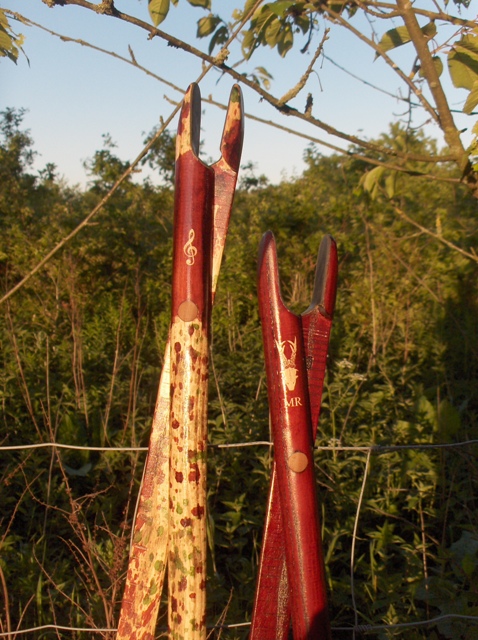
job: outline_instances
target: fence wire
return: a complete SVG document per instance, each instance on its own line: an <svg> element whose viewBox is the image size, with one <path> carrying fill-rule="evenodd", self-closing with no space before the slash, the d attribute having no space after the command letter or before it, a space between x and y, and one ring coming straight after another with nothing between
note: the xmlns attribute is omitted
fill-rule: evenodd
<svg viewBox="0 0 478 640"><path fill-rule="evenodd" d="M452 443L432 443L396 445L345 446L341 445L320 445L314 446L314 449L320 451L330 451L337 452L341 451L360 452L376 454L387 453L406 450L447 449L453 449L468 446L478 445L478 440L474 439ZM17 445L10 445L0 446L0 451L31 450L31 449L52 448L75 450L105 452L147 452L149 447L128 447L124 446L118 447L99 447L74 445L52 442ZM253 441L251 442L208 444L209 448L227 449L232 448L239 448L255 446L264 446L273 447L273 443L269 441Z"/></svg>
<svg viewBox="0 0 478 640"><path fill-rule="evenodd" d="M315 450L338 452L362 452L367 454L359 501L357 505L356 515L352 537L351 568L351 589L352 605L354 612L354 625L345 627L332 627L332 632L350 633L353 639L357 633L363 634L428 627L447 620L462 620L478 626L478 616L455 614L445 614L425 620L405 623L381 624L359 624L359 612L356 607L355 598L354 575L354 560L355 542L357 538L360 513L367 480L370 459L371 455L378 455L397 451L454 449L471 446L478 445L478 439L448 443L424 443L396 445L344 446L336 442L332 444L315 446ZM86 451L107 452L147 452L149 447L139 447L115 446L101 447L73 445L54 442L45 442L19 445L0 445L0 451L15 451L50 448ZM102 628L78 627L49 624L10 631L0 632L0 638L13 638L20 635L33 634L46 630L92 633L116 633L116 628ZM260 441L214 444L208 444L210 448L229 449L256 446L274 447L271 441ZM250 622L237 623L209 626L208 630L229 630L250 627Z"/></svg>

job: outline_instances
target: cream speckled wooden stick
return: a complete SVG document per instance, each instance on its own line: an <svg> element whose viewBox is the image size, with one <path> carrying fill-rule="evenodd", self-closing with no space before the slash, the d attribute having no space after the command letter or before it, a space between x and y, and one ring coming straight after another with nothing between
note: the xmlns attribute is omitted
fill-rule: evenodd
<svg viewBox="0 0 478 640"><path fill-rule="evenodd" d="M173 301L172 323L164 361L137 514L118 631L117 640L152 640L162 593L170 541L170 524L175 523L171 538L180 542L169 556L170 574L178 576L170 589L174 595L170 597L170 637L200 638L192 628L205 626L197 622L182 630L182 615L175 615L185 597L180 548L196 562L205 556L205 522L202 515L195 523L200 544L196 545L196 534L181 525L181 520L170 514L170 500L175 503L175 514L183 507L178 501L190 500L179 491L180 466L189 466L188 481L197 493L198 504L205 509L205 485L206 395L195 404L194 415L185 410L185 401L189 406L207 385L207 343L210 308L214 297L227 231L241 155L243 132L243 112L241 92L236 85L232 90L221 143L222 158L210 168L198 159L200 103L200 94L196 85L191 85L184 99L177 141L175 251L179 266L173 275L176 285L183 293L178 304ZM174 401L174 416L182 416L181 438L188 438L187 449L196 452L186 461L181 458L185 444L170 438L171 395ZM202 269L202 291L198 296L205 301L206 321L189 317L194 311L191 285ZM193 606L193 617L202 610L200 617L204 618L204 601L199 597L199 607ZM171 344L180 345L173 348L174 380L171 385L170 360ZM190 372L174 391L176 382L186 369ZM170 454L174 474L170 477ZM195 363L200 357L200 372ZM195 589L202 584L198 579ZM188 220L185 228L182 220Z"/></svg>

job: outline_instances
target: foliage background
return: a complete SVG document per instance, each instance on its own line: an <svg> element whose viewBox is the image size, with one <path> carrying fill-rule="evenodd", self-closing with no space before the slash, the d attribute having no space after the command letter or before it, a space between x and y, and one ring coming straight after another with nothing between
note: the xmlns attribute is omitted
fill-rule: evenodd
<svg viewBox="0 0 478 640"><path fill-rule="evenodd" d="M456 168L444 166L436 182L385 170L366 191L366 162L337 156L325 157L312 146L305 151L307 170L300 177L272 186L250 166L242 171L215 307L210 387L209 526L211 543L208 609L210 625L241 623L250 619L271 457L269 446L223 449L218 444L269 441L267 398L255 287L256 253L262 233L270 227L277 237L284 299L298 313L309 303L318 244L324 232L332 232L340 250L340 285L319 429L316 463L334 638L360 637L393 638L472 638L476 634L478 550L475 492L477 478L476 445L416 449L408 445L442 445L477 440L477 368L476 203L464 188L446 180L456 177ZM1 308L0 443L18 449L1 449L0 524L1 632L44 625L114 629L121 600L133 515L145 454L141 450L117 451L114 447L146 447L169 321L173 193L171 155L174 136L168 135L147 158L165 178L161 187L126 180L97 219ZM54 244L80 222L126 167L109 136L87 164L91 180L87 190L73 189L58 179L52 164L36 175L31 170L34 148L30 134L22 128L22 112L7 110L2 115L0 157L0 270L4 292L23 277ZM434 142L396 125L379 140L386 149L399 145L411 153L433 152ZM447 614L476 617L472 620L448 617L428 627L396 628L390 625L423 621ZM35 637L89 638L89 632L52 630L37 631ZM111 451L25 447L48 442L88 447L112 447ZM246 638L247 628L214 630L216 638ZM408 222L404 214L433 233L433 237ZM96 637L115 637L112 632L96 631Z"/></svg>

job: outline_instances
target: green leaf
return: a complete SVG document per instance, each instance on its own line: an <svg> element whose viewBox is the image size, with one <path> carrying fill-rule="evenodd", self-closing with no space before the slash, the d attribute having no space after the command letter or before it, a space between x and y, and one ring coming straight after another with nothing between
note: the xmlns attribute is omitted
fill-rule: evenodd
<svg viewBox="0 0 478 640"><path fill-rule="evenodd" d="M88 462L89 463L84 464L81 468L77 469L71 467L66 464L63 464L65 470L68 475L73 476L84 477L90 472L93 467L92 463Z"/></svg>
<svg viewBox="0 0 478 640"><path fill-rule="evenodd" d="M201 18L198 22L197 35L198 39L199 38L205 37L213 33L220 21L220 17L210 14L209 16Z"/></svg>
<svg viewBox="0 0 478 640"><path fill-rule="evenodd" d="M269 10L269 5L265 5L257 14L255 14L251 22L252 28L259 34L265 29L268 23L272 20L276 20L278 18Z"/></svg>
<svg viewBox="0 0 478 640"><path fill-rule="evenodd" d="M410 35L406 26L401 26L390 30L385 33L379 43L380 48L385 52L403 45L411 41ZM422 33L429 38L435 37L437 30L434 22L430 22L421 28ZM377 53L375 59L379 54Z"/></svg>
<svg viewBox="0 0 478 640"><path fill-rule="evenodd" d="M438 75L440 77L443 71L443 63L440 57L438 56L433 56L433 62ZM419 71L419 76L423 78L424 76L423 70L421 67Z"/></svg>
<svg viewBox="0 0 478 640"><path fill-rule="evenodd" d="M23 44L24 38L21 34L17 35L13 33L4 11L0 10L0 56L10 58L16 65L19 54L19 50Z"/></svg>
<svg viewBox="0 0 478 640"><path fill-rule="evenodd" d="M461 566L466 576L470 578L474 571L477 564L475 555L466 554L461 562Z"/></svg>
<svg viewBox="0 0 478 640"><path fill-rule="evenodd" d="M298 16L294 21L295 26L299 28L302 32L304 34L308 32L311 26L311 20L312 19L307 16Z"/></svg>
<svg viewBox="0 0 478 640"><path fill-rule="evenodd" d="M273 79L273 77L264 67L260 66L258 67L256 67L255 71L260 75L269 79Z"/></svg>
<svg viewBox="0 0 478 640"><path fill-rule="evenodd" d="M169 11L170 7L170 0L149 0L148 5L148 9L153 23L156 27L163 22L167 15Z"/></svg>
<svg viewBox="0 0 478 640"><path fill-rule="evenodd" d="M455 87L467 89L471 91L474 83L478 78L478 60L468 54L467 52L452 50L448 55L448 65L450 76Z"/></svg>
<svg viewBox="0 0 478 640"><path fill-rule="evenodd" d="M438 422L440 433L447 441L460 430L461 424L460 414L456 408L446 399L440 402L438 409Z"/></svg>
<svg viewBox="0 0 478 640"><path fill-rule="evenodd" d="M367 172L361 179L360 183L364 190L369 193L372 199L376 198L378 194L379 184L385 170L385 168L381 166L378 166L373 169Z"/></svg>
<svg viewBox="0 0 478 640"><path fill-rule="evenodd" d="M12 38L2 26L0 26L0 49L11 49L13 45L13 41Z"/></svg>
<svg viewBox="0 0 478 640"><path fill-rule="evenodd" d="M215 46L224 44L227 42L229 34L227 27L223 25L217 30L211 39L208 49L210 55L211 54Z"/></svg>
<svg viewBox="0 0 478 640"><path fill-rule="evenodd" d="M407 29L406 26L400 26L400 27L387 31L383 36L379 43L380 48L385 52L397 47L401 46L411 41L411 38Z"/></svg>
<svg viewBox="0 0 478 640"><path fill-rule="evenodd" d="M470 34L464 36L454 45L458 50L463 49L469 52L470 55L473 55L478 58L478 36Z"/></svg>
<svg viewBox="0 0 478 640"><path fill-rule="evenodd" d="M210 9L211 7L211 0L188 0L189 4L193 6L204 7L202 8Z"/></svg>
<svg viewBox="0 0 478 640"><path fill-rule="evenodd" d="M273 19L267 26L265 30L265 35L264 33L265 40L270 47L274 47L277 43L280 31L281 31L281 22L277 19Z"/></svg>
<svg viewBox="0 0 478 640"><path fill-rule="evenodd" d="M292 5L296 4L295 0L276 0L276 1L268 4L268 8L278 17L283 17L287 9L289 9Z"/></svg>
<svg viewBox="0 0 478 640"><path fill-rule="evenodd" d="M257 80L259 80L259 84L262 84L268 91L270 88L270 81L274 77L263 67L261 66L254 69L256 75L252 76Z"/></svg>
<svg viewBox="0 0 478 640"><path fill-rule="evenodd" d="M437 28L435 23L436 22L432 21L421 28L422 33L428 37L430 39L435 37L437 32Z"/></svg>
<svg viewBox="0 0 478 640"><path fill-rule="evenodd" d="M464 88L471 90L476 79L478 79L478 36L470 35L465 35L453 46L448 55L448 64L450 75L455 86L459 88Z"/></svg>
<svg viewBox="0 0 478 640"><path fill-rule="evenodd" d="M393 198L396 192L396 188L398 172L396 171L391 171L387 176L385 180L385 189L387 194L389 198Z"/></svg>
<svg viewBox="0 0 478 640"><path fill-rule="evenodd" d="M292 48L293 44L293 34L290 25L286 25L284 29L281 32L280 36L278 40L277 47L279 54L284 58L288 51Z"/></svg>
<svg viewBox="0 0 478 640"><path fill-rule="evenodd" d="M246 59L249 59L252 54L254 50L258 45L254 32L251 30L247 30L244 34L242 45L242 51ZM211 51L211 45L210 48Z"/></svg>
<svg viewBox="0 0 478 640"><path fill-rule="evenodd" d="M474 83L463 108L463 112L469 115L471 114L478 103L478 78Z"/></svg>
<svg viewBox="0 0 478 640"><path fill-rule="evenodd" d="M425 422L434 428L438 427L437 426L437 412L434 406L426 397L422 395L418 399L415 406L415 413L417 417L420 422Z"/></svg>
<svg viewBox="0 0 478 640"><path fill-rule="evenodd" d="M251 10L256 3L256 0L247 0L244 6L244 8L242 12L242 15L248 15ZM256 12L257 13L262 10L261 9L260 7Z"/></svg>

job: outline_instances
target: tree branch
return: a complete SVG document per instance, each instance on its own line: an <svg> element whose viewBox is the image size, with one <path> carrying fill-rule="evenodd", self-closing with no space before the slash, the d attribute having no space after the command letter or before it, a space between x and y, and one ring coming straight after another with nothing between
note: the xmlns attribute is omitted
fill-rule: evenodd
<svg viewBox="0 0 478 640"><path fill-rule="evenodd" d="M406 167L396 165L357 153L349 149L345 149L321 139L249 113L244 113L246 118L325 147L337 153L365 162L374 166L381 166L385 168L418 177L453 183L460 183L459 179L436 176L431 174L417 171L410 172ZM129 59L115 52L104 49L82 39L72 38L56 32L17 13L8 13L30 26L36 27L58 38L64 42L71 42L94 50L126 63L142 71L151 77L168 86L182 95L185 93L185 89L178 86L138 63L130 47L129 51L131 58ZM412 156L408 158L419 162L434 163L449 162L454 160L454 156L447 155L439 156ZM201 101L210 104L226 112L227 106L209 97L203 97ZM179 103L168 100L176 107ZM389 153L388 149L382 148L383 153ZM323 56L337 66L330 58Z"/></svg>
<svg viewBox="0 0 478 640"><path fill-rule="evenodd" d="M408 160L423 162L433 162L432 157L414 156L395 150L387 149L386 151L380 146L341 131L314 117L309 113L303 113L287 104L281 104L280 100L261 87L254 81L246 77L216 57L212 57L189 44L156 28L142 20L127 14L115 10L111 16L134 25L148 32L150 38L159 37L175 48L179 48L201 59L231 76L235 81L248 87L258 94L267 102L274 107L284 115L295 117L321 129L330 135L339 138L359 147L381 154L385 152L390 155ZM97 5L85 0L50 0L60 6L69 5L76 5L96 12Z"/></svg>
<svg viewBox="0 0 478 640"><path fill-rule="evenodd" d="M414 226L422 232L440 242L446 246L475 262L478 263L478 255L469 252L463 249L451 242L445 239L443 236L436 233L418 223L409 216L397 205L392 203L396 213L410 224Z"/></svg>
<svg viewBox="0 0 478 640"><path fill-rule="evenodd" d="M442 21L447 22L456 26L472 29L476 29L476 23L473 21L451 15L440 10L434 11L426 10L414 5L413 10L415 14L425 17L431 21ZM365 11L370 12L369 7L372 6L377 8L387 10L386 14L373 13L374 17L389 18L398 17L400 14L395 4L367 0L366 2L358 0L354 1L358 7Z"/></svg>
<svg viewBox="0 0 478 640"><path fill-rule="evenodd" d="M461 171L466 182L475 195L478 191L478 178L472 167L466 151L462 143L459 132L456 126L434 62L428 46L428 40L421 30L410 0L396 0L401 15L417 53L423 74L434 99L439 117L439 124L444 134L445 139Z"/></svg>
<svg viewBox="0 0 478 640"><path fill-rule="evenodd" d="M339 22L342 26L350 31L358 38L366 44L378 54L395 72L410 90L418 99L424 108L429 114L435 122L439 123L438 115L432 105L426 100L421 91L413 82L397 65L378 44L363 34L346 20L338 13L327 6L325 9L326 14L335 21Z"/></svg>

